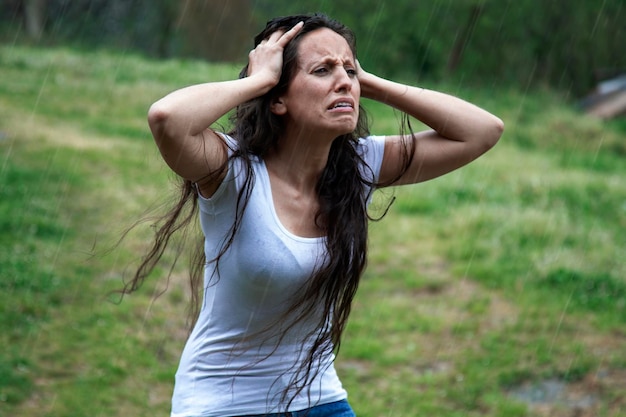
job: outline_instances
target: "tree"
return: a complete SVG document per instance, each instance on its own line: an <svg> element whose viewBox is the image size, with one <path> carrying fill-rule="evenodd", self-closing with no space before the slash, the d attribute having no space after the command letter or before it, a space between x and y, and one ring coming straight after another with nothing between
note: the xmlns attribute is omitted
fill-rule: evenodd
<svg viewBox="0 0 626 417"><path fill-rule="evenodd" d="M521 85L545 84L580 95L588 91L602 74L609 76L626 69L626 55L622 51L626 42L626 8L623 0L552 0L544 3L530 0L359 0L356 8L353 0L165 0L2 0L0 4L0 39L14 41L21 31L32 39L52 43L62 43L130 49L161 57L182 56L203 58L216 61L243 61L252 45L251 39L269 18L280 15L321 11L343 22L353 29L358 39L358 58L365 68L386 77L417 79L463 78L464 82L496 82Z"/></svg>
<svg viewBox="0 0 626 417"><path fill-rule="evenodd" d="M447 71L452 73L456 70L460 63L464 52L469 42L471 37L485 6L484 2L472 4L469 8L468 17L466 22L459 34L457 35L447 63Z"/></svg>
<svg viewBox="0 0 626 417"><path fill-rule="evenodd" d="M37 41L41 38L44 29L44 25L46 1L44 0L24 0L24 17L26 32L30 39Z"/></svg>
<svg viewBox="0 0 626 417"><path fill-rule="evenodd" d="M180 11L179 18L182 44L180 52L184 55L191 56L200 56L209 60L218 61L240 61L245 59L245 52L253 47L251 39L253 32L252 23L252 12L249 0L187 0Z"/></svg>

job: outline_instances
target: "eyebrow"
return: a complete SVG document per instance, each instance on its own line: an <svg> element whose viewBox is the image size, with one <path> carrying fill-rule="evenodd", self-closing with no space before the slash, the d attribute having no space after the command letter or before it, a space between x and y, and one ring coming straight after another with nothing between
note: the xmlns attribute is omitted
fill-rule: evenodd
<svg viewBox="0 0 626 417"><path fill-rule="evenodd" d="M355 66L353 58L349 57L347 59L343 59L340 57L335 58L328 55L318 58L312 59L304 63L303 67L308 69L317 65L322 64L337 66Z"/></svg>

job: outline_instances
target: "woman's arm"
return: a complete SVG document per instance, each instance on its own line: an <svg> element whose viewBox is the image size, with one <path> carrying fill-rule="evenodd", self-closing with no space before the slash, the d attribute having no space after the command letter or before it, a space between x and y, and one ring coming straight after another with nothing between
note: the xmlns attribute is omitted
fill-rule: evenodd
<svg viewBox="0 0 626 417"><path fill-rule="evenodd" d="M173 92L153 104L148 113L148 121L152 134L164 160L172 170L183 178L196 182L223 165L227 157L226 147L220 137L209 127L222 116L238 105L263 93L264 87L260 80L250 77L239 80L201 84L184 88Z"/></svg>
<svg viewBox="0 0 626 417"><path fill-rule="evenodd" d="M267 93L279 80L282 68L282 55L284 47L298 32L303 25L299 24L287 32L275 32L267 39L261 42L249 55L248 77L229 81L208 83L191 86L173 92L154 103L148 113L148 122L156 143L164 159L173 171L184 178L195 182L201 180L224 164L227 158L227 153L222 139L209 127L229 111L240 104ZM198 183L204 196L212 195L222 178L210 178L209 183Z"/></svg>
<svg viewBox="0 0 626 417"><path fill-rule="evenodd" d="M458 168L474 160L495 145L503 132L503 123L499 118L476 106L465 101L443 93L396 83L366 72L359 68L359 78L362 96L387 104L414 117L434 130L417 133L415 151L409 169L393 185L409 184L428 180L442 175ZM380 178L381 182L389 181L398 176L402 163L403 137L389 135L386 139L385 152Z"/></svg>

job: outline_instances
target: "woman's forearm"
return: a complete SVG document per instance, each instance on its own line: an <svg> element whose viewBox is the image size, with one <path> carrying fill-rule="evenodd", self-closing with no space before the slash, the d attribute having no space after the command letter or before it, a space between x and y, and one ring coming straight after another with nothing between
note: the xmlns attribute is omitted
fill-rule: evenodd
<svg viewBox="0 0 626 417"><path fill-rule="evenodd" d="M246 78L228 81L200 84L187 87L174 91L156 102L151 106L148 116L149 122L154 131L159 129L166 137L180 137L193 136L199 134L209 127L221 117L240 104L263 94L271 88L273 84L267 78L259 77L246 77Z"/></svg>
<svg viewBox="0 0 626 417"><path fill-rule="evenodd" d="M450 95L426 89L405 85L384 79L368 73L359 77L363 97L382 102L408 114L424 123L445 138L458 141L468 141L479 140L496 143L501 134L504 126L500 119L486 111L470 103Z"/></svg>
<svg viewBox="0 0 626 417"><path fill-rule="evenodd" d="M282 69L284 48L291 39L296 36L304 24L300 22L286 32L276 31L268 38L260 42L249 54L249 60L247 70L247 77L230 81L201 84L181 89L170 94L153 104L149 112L149 121L152 131L170 138L185 138L199 135L225 114L240 104L265 94L280 81Z"/></svg>

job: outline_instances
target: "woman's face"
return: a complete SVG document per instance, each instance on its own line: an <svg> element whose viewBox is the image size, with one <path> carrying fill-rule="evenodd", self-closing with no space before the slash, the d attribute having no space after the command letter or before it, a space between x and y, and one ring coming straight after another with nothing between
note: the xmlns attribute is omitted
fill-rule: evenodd
<svg viewBox="0 0 626 417"><path fill-rule="evenodd" d="M272 106L273 112L284 117L287 128L305 129L323 134L328 133L335 137L355 130L359 114L360 85L357 76L357 69L354 56L346 40L340 35L328 28L321 28L303 36L298 46L297 68L286 92L278 98Z"/></svg>

